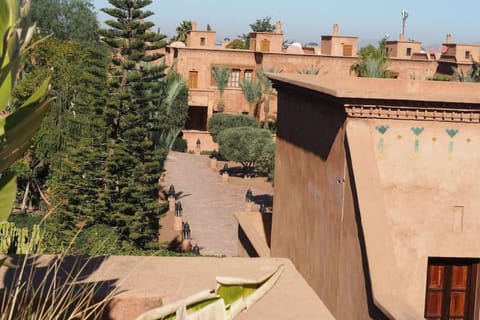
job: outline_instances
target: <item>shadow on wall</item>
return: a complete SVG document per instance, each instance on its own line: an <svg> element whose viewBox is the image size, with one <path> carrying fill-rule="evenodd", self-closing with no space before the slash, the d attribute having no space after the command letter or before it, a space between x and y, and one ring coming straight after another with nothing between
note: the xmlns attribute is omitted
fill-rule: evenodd
<svg viewBox="0 0 480 320"><path fill-rule="evenodd" d="M364 234L359 206L352 164L351 156L349 151L349 147L347 138L345 138L345 146L348 170L353 200L356 224L360 247L362 262L362 268L364 273L365 285L368 308L368 312L372 319L383 320L388 320L389 318L375 305L372 290L370 271L369 267L365 241Z"/></svg>
<svg viewBox="0 0 480 320"><path fill-rule="evenodd" d="M338 132L344 125L346 118L346 114L344 110L343 105L326 96L323 100L318 99L320 93L306 89L283 84L276 85L279 95L279 109L277 123L277 138L285 140L292 144L299 146L306 150L319 155L323 160L327 159ZM314 103L311 101L322 101L322 104Z"/></svg>

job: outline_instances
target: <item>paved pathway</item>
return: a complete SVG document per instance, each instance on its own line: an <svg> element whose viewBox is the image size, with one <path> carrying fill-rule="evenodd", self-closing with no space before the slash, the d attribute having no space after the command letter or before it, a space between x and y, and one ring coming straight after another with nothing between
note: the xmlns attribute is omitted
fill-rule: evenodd
<svg viewBox="0 0 480 320"><path fill-rule="evenodd" d="M233 216L235 212L244 211L245 207L245 194L248 186L234 184L222 183L218 172L210 168L210 158L203 156L171 151L165 164L166 174L163 184L167 189L172 183L183 208L184 220L188 222L191 228L192 244L198 243L202 254L237 256L237 232L238 224ZM269 192L255 187L251 187L254 195L261 195Z"/></svg>

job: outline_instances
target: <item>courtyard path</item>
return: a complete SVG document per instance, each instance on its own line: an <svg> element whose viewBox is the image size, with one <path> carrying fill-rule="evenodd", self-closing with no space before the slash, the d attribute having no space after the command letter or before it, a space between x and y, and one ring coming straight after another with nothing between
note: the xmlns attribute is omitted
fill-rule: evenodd
<svg viewBox="0 0 480 320"><path fill-rule="evenodd" d="M235 212L245 211L245 194L248 188L252 189L254 195L273 195L270 189L231 183L222 183L218 172L210 168L210 160L207 156L203 156L171 151L165 163L166 174L163 184L167 190L170 184L174 185L178 200L182 203L184 218L189 224L191 229L192 245L198 244L202 255L214 255L237 256L237 231L238 225L234 217Z"/></svg>

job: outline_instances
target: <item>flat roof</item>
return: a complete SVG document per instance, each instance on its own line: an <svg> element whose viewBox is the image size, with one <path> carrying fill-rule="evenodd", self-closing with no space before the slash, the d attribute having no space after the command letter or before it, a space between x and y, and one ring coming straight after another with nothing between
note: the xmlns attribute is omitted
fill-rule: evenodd
<svg viewBox="0 0 480 320"><path fill-rule="evenodd" d="M464 103L469 104L480 104L480 83L451 82L439 81L413 80L388 79L374 78L345 77L323 76L317 76L298 74L276 73L266 73L267 76L275 82L280 82L308 89L339 98L354 99L400 100L430 102Z"/></svg>

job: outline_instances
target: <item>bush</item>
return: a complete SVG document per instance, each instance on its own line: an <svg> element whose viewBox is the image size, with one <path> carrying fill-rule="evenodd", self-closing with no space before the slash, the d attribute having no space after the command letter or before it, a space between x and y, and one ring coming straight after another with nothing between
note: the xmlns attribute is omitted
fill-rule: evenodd
<svg viewBox="0 0 480 320"><path fill-rule="evenodd" d="M246 127L259 128L259 122L255 117L247 115L237 115L220 113L216 113L209 120L207 125L207 129L212 135L213 140L217 143L217 137L223 130L231 128L242 127Z"/></svg>
<svg viewBox="0 0 480 320"><path fill-rule="evenodd" d="M258 128L244 127L239 127L237 128L232 128L221 131L218 137L219 149L220 154L228 160L241 163L244 169L244 174L251 175L257 161L262 157L265 146L269 144L273 143L270 131Z"/></svg>
<svg viewBox="0 0 480 320"><path fill-rule="evenodd" d="M184 152L188 151L187 150L187 141L184 139L180 137L177 137L174 142L172 148L173 151Z"/></svg>
<svg viewBox="0 0 480 320"><path fill-rule="evenodd" d="M274 172L275 152L275 143L271 140L263 146L257 160L255 164L255 172L259 175L268 177L269 181L273 181Z"/></svg>

